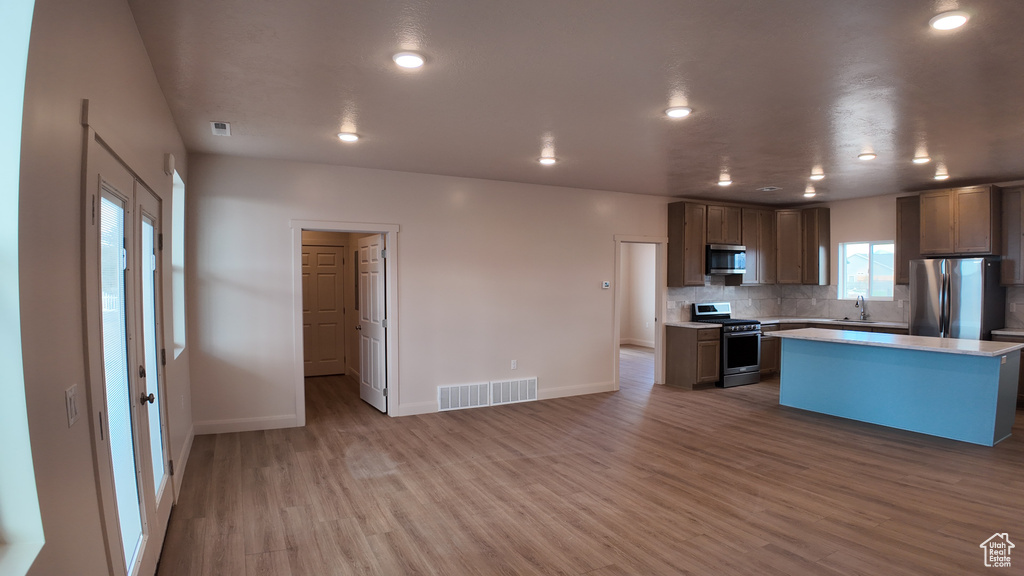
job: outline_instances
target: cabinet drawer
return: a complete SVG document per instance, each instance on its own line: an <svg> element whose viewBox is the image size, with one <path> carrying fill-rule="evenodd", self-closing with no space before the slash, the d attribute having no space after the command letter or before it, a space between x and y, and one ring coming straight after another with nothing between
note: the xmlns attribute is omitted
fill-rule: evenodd
<svg viewBox="0 0 1024 576"><path fill-rule="evenodd" d="M720 328L714 328L712 329L699 329L698 332L697 339L700 341L713 340L720 340Z"/></svg>

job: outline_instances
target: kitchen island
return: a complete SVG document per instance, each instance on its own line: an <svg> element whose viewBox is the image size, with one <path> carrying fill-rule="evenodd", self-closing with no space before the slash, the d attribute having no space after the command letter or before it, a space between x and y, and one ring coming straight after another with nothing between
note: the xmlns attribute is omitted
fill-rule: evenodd
<svg viewBox="0 0 1024 576"><path fill-rule="evenodd" d="M929 337L808 328L776 332L775 336L782 338L780 404L792 407L991 447L1010 435L1015 415L1016 393L1022 343L945 339Z"/></svg>

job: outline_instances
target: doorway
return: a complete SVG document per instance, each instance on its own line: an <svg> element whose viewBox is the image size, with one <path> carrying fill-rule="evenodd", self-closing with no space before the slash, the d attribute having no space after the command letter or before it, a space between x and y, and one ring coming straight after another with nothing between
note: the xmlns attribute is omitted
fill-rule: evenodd
<svg viewBox="0 0 1024 576"><path fill-rule="evenodd" d="M624 367L629 369L628 380L634 383L639 381L657 384L664 384L664 353L663 349L667 255L667 237L615 236L615 280L613 335L615 389L620 389Z"/></svg>
<svg viewBox="0 0 1024 576"><path fill-rule="evenodd" d="M100 498L111 573L118 575L150 575L155 572L169 517L174 493L168 459L163 347L161 199L89 128L87 152L86 205L92 208L85 213L85 253L84 262L86 328L87 388L93 410L89 412L100 484Z"/></svg>
<svg viewBox="0 0 1024 576"><path fill-rule="evenodd" d="M334 374L343 374L360 384L360 398L382 412L399 416L398 364L397 251L397 225L295 220L290 223L293 231L294 268L293 301L294 305L295 381L297 424L303 427L306 422L305 379L308 367L320 364L313 372L323 368ZM323 273L321 281L325 299L340 298L342 313L336 315L337 303L327 302L327 314L315 318L312 303L320 287L314 285L319 272ZM334 244L343 250L313 250L313 242ZM321 252L328 255L322 258L323 270L310 259ZM343 259L340 268L331 266L332 254ZM319 347L323 362L309 361ZM332 296L328 295L332 284L337 284Z"/></svg>

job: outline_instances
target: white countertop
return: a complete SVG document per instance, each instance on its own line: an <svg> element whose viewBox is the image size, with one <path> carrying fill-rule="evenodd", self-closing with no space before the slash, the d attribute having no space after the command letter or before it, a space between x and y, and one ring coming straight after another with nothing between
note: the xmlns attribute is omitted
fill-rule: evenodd
<svg viewBox="0 0 1024 576"><path fill-rule="evenodd" d="M991 357L1001 356L1007 353L1024 348L1024 343L1000 342L886 334L882 333L826 329L807 328L774 332L773 335L777 337L816 341L936 352Z"/></svg>
<svg viewBox="0 0 1024 576"><path fill-rule="evenodd" d="M665 326L671 327L692 328L698 329L705 328L719 328L723 325L717 323L697 322L689 322L686 321L682 322L666 322Z"/></svg>

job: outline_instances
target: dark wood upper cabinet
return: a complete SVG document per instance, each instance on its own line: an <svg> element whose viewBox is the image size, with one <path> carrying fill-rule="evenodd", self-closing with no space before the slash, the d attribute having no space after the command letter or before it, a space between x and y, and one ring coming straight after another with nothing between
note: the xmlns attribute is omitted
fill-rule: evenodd
<svg viewBox="0 0 1024 576"><path fill-rule="evenodd" d="M737 245L742 243L741 209L737 207L714 205L707 205L707 229L706 240L708 244L730 244Z"/></svg>
<svg viewBox="0 0 1024 576"><path fill-rule="evenodd" d="M773 210L749 208L742 208L742 229L741 242L746 248L746 272L743 276L743 284L776 284L776 261L775 214Z"/></svg>
<svg viewBox="0 0 1024 576"><path fill-rule="evenodd" d="M803 240L801 232L801 210L777 210L776 215L777 259L777 284L801 284L803 279L802 273L803 253Z"/></svg>
<svg viewBox="0 0 1024 576"><path fill-rule="evenodd" d="M896 236L895 257L896 263L895 284L909 284L910 272L910 261L921 258L920 244L921 236L920 228L921 222L919 196L907 196L896 199Z"/></svg>
<svg viewBox="0 0 1024 576"><path fill-rule="evenodd" d="M830 236L830 210L826 208L809 208L801 211L802 236L803 240L802 284L817 285L830 285L830 253L831 249Z"/></svg>
<svg viewBox="0 0 1024 576"><path fill-rule="evenodd" d="M696 286L703 286L705 282L706 205L687 202L676 202L668 205L668 227L669 235L668 258L668 287Z"/></svg>
<svg viewBox="0 0 1024 576"><path fill-rule="evenodd" d="M920 254L925 255L983 255L996 253L999 247L1001 222L1000 214L1001 200L1000 190L993 186L976 186L972 187L927 191L920 194Z"/></svg>
<svg viewBox="0 0 1024 576"><path fill-rule="evenodd" d="M1001 255L1001 284L1006 285L1024 285L1024 225L1024 203L1021 198L1024 193L1024 187L1003 189L1001 196L1002 204Z"/></svg>

